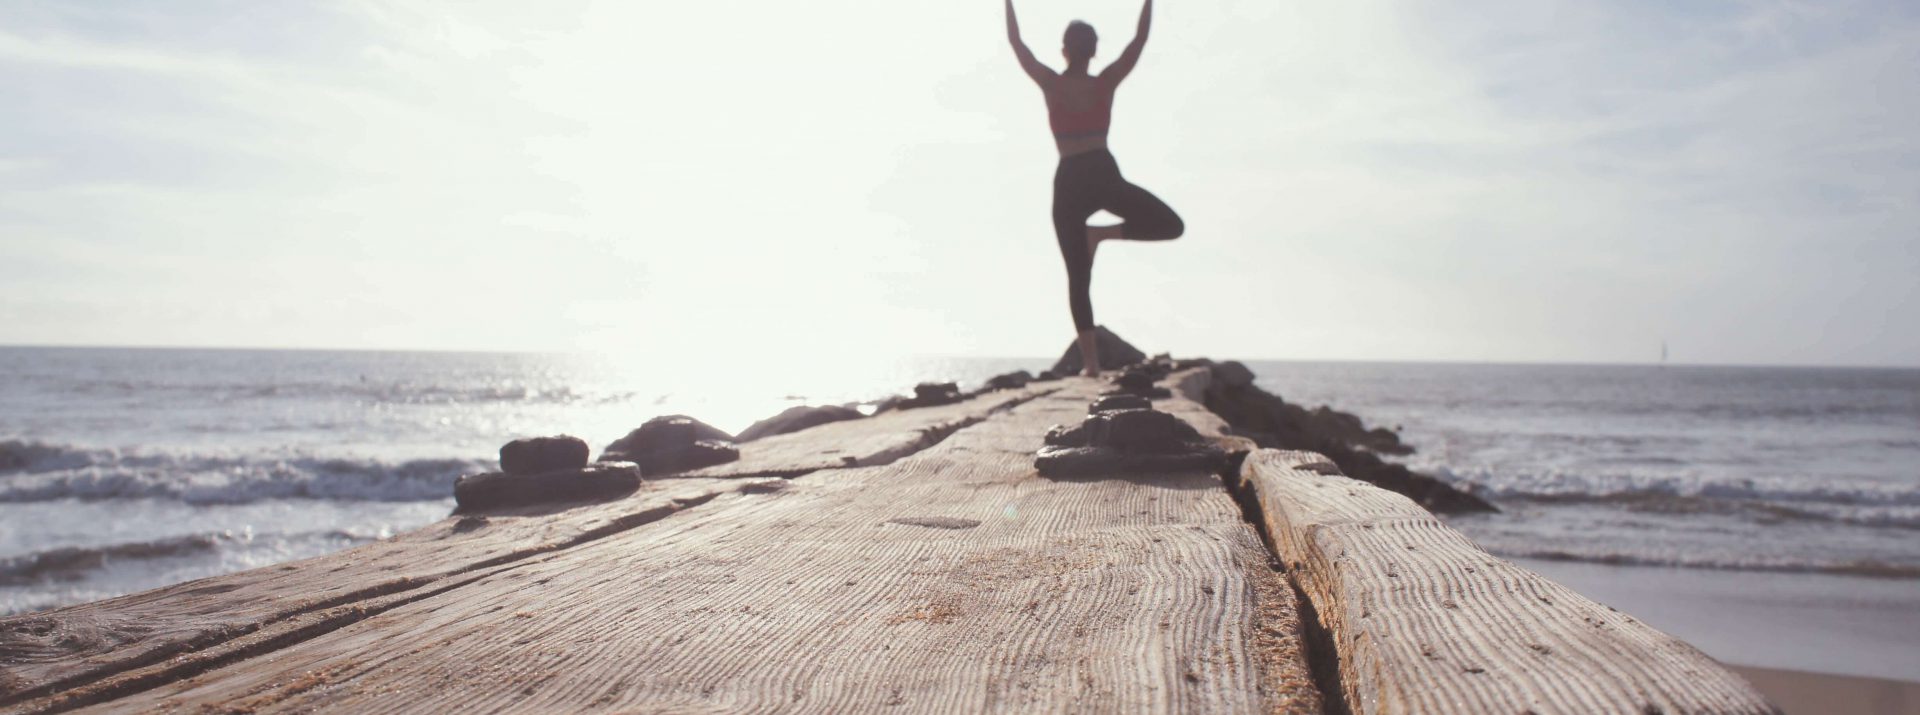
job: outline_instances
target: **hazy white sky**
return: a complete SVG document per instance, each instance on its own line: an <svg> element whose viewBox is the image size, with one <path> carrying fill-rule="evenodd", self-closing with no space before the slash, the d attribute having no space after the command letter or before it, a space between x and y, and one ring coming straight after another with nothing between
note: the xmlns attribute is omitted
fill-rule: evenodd
<svg viewBox="0 0 1920 715"><path fill-rule="evenodd" d="M1071 336L1062 267L1047 218L1053 155L1041 100L1008 53L997 1L262 3L245 0L157 3L0 1L0 343L712 352L729 356L834 350L1001 355L1053 355ZM1190 227L1180 242L1103 246L1094 279L1097 318L1147 348L1226 357L1599 361L1650 361L1667 338L1678 362L1920 364L1920 5L1910 2L1724 2L1163 0L1147 55L1120 94L1111 144L1128 176L1174 204ZM1020 5L1029 43L1054 60L1065 21L1084 17L1102 32L1104 61L1131 37L1133 0L1027 0Z"/></svg>

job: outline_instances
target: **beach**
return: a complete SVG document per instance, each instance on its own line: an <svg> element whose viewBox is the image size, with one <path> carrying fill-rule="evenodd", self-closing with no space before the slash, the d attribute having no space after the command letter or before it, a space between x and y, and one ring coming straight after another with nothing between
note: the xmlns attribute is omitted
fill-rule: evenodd
<svg viewBox="0 0 1920 715"><path fill-rule="evenodd" d="M1710 571L1657 567L1629 567L1523 559L1516 562L1690 642L1726 662L1742 666L1920 682L1920 655L1914 651L1920 635L1920 588L1910 581L1822 575Z"/></svg>
<svg viewBox="0 0 1920 715"><path fill-rule="evenodd" d="M1853 713L1863 715L1901 715L1920 711L1920 685L1915 682L1735 666L1734 670L1744 676L1761 692L1788 713Z"/></svg>
<svg viewBox="0 0 1920 715"><path fill-rule="evenodd" d="M1789 713L1862 713L1887 714L1920 712L1920 616L1920 588L1910 581L1829 575L1707 571L1662 567L1638 567L1526 559L1517 563L1688 641L1734 668Z"/></svg>

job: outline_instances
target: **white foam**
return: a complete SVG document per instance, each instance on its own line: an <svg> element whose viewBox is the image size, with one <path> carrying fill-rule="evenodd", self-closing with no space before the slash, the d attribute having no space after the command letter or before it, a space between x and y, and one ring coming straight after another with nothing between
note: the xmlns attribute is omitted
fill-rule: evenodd
<svg viewBox="0 0 1920 715"><path fill-rule="evenodd" d="M234 455L135 450L92 449L14 440L0 443L0 447L26 458L25 468L0 475L0 502L31 502L67 499L174 499L197 504L231 504L273 499L301 498L370 501L419 501L447 499L458 476L485 471L494 466L491 460L450 458L401 460L303 455Z"/></svg>

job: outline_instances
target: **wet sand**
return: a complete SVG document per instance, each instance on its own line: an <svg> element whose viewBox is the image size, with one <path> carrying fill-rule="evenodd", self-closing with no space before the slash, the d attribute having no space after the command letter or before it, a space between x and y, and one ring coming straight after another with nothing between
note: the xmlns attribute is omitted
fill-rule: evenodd
<svg viewBox="0 0 1920 715"><path fill-rule="evenodd" d="M1522 565L1688 641L1732 667L1789 714L1920 715L1920 581L1809 574L1771 573L1612 566L1576 562L1517 560Z"/></svg>
<svg viewBox="0 0 1920 715"><path fill-rule="evenodd" d="M1920 713L1920 683L1883 679L1734 666L1733 670L1745 677L1761 692L1790 715L1809 714L1857 715L1902 715Z"/></svg>
<svg viewBox="0 0 1920 715"><path fill-rule="evenodd" d="M1697 646L1722 662L1760 668L1920 682L1920 580L1888 579L1843 576L1615 566L1529 559L1516 562Z"/></svg>

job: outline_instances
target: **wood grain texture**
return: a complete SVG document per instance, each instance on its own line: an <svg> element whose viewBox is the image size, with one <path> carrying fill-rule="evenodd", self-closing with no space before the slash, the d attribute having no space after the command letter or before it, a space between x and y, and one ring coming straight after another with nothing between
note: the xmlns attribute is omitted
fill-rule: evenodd
<svg viewBox="0 0 1920 715"><path fill-rule="evenodd" d="M192 581L136 594L45 612L0 619L0 706L59 690L73 690L106 678L201 651L214 650L262 630L296 630L381 598L425 588L449 577L584 543L667 515L750 484L720 480L679 480L645 485L636 493L618 501L589 505L554 505L546 508L451 518L394 538L312 559Z"/></svg>
<svg viewBox="0 0 1920 715"><path fill-rule="evenodd" d="M229 657L272 634L309 629L335 610L359 608L374 599L415 590L446 577L569 546L673 513L679 509L752 484L728 483L687 474L668 482L649 482L629 498L600 505L557 505L450 519L399 537L311 560L211 578L50 612L0 619L0 706L136 671L151 678L152 664L196 652L195 658ZM862 429L820 427L752 443L740 462L704 471L734 479L762 474L793 475L848 463L884 463L933 443L964 425L1054 388L993 392L955 405L895 412L856 422Z"/></svg>
<svg viewBox="0 0 1920 715"><path fill-rule="evenodd" d="M1057 382L986 393L951 405L889 411L864 419L828 423L739 445L741 459L730 463L669 475L644 474L648 479L664 477L727 478L770 476L795 476L823 469L883 465L918 451L992 414L1060 388Z"/></svg>
<svg viewBox="0 0 1920 715"><path fill-rule="evenodd" d="M944 440L884 466L837 469L727 492L673 515L586 542L466 572L427 589L368 603L356 618L311 624L299 637L261 643L243 658L215 664L190 677L142 681L97 702L40 698L17 706L34 712L83 705L114 711L797 711L1319 711L1320 701L1307 674L1293 594L1216 475L1192 473L1065 481L1039 478L1031 463L1048 424L1079 419L1098 384L1072 379L1010 410L990 411ZM710 480L669 480L659 485L743 484Z"/></svg>
<svg viewBox="0 0 1920 715"><path fill-rule="evenodd" d="M1690 645L1484 551L1407 498L1343 476L1323 456L1261 449L1243 463L1242 482L1254 491L1275 551L1307 596L1336 649L1345 704L1357 713L1754 713L1777 712L1746 681Z"/></svg>

